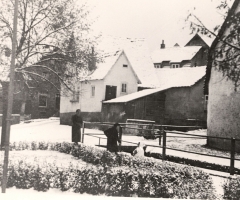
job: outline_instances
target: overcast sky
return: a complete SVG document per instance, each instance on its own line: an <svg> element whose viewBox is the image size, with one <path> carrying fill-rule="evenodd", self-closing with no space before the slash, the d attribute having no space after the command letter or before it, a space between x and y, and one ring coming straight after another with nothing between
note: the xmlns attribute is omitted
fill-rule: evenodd
<svg viewBox="0 0 240 200"><path fill-rule="evenodd" d="M125 37L136 38L145 38L149 45L150 50L152 51L160 46L160 43L164 40L167 47L170 47L177 43L181 46L185 45L193 35L190 35L189 25L184 21L190 12L194 12L208 27L213 27L218 24L222 24L222 17L216 9L216 7L220 2L220 0L88 0L88 2L91 7L91 12L96 21L93 27L95 32L101 32L103 36ZM233 0L231 0L232 5Z"/></svg>

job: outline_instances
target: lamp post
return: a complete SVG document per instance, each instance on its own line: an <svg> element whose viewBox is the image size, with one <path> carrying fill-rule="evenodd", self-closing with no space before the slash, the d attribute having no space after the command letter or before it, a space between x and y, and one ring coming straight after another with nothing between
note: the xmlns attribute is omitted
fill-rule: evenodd
<svg viewBox="0 0 240 200"><path fill-rule="evenodd" d="M15 68L16 47L17 37L17 26L18 6L18 0L15 0L14 9L13 29L12 46L11 64L10 69L10 78L8 94L7 117L6 115L6 133L4 146L5 150L4 155L3 172L2 179L2 193L4 193L6 192L7 180L8 164L9 156L9 145L10 135L11 117L12 113L13 97L14 84Z"/></svg>

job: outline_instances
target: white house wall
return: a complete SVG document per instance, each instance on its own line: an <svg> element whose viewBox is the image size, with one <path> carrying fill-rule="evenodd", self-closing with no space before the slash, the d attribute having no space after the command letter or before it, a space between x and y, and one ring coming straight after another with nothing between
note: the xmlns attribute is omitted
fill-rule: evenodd
<svg viewBox="0 0 240 200"><path fill-rule="evenodd" d="M136 76L135 76L133 71L130 67L130 65L128 62L127 58L122 54L119 58L118 60L112 68L107 75L104 80L105 89L104 90L104 94L105 96L106 85L110 85L117 86L117 97L133 93L133 92L137 92L137 89L138 85ZM122 83L126 83L127 85L127 93L121 93L121 89ZM123 67L123 64L127 64L129 66L127 67Z"/></svg>
<svg viewBox="0 0 240 200"><path fill-rule="evenodd" d="M207 133L209 136L230 137L240 138L240 105L240 88L236 89L239 91L235 91L234 85L232 81L227 79L226 77L223 77L222 72L217 70L217 66L212 65L211 74L209 84L208 108L207 123ZM219 139L211 138L208 140L208 144L213 147L224 149L230 149L230 140L225 140ZM236 150L240 152L240 143L236 141ZM229 29L227 28L224 33L224 35L229 34ZM239 5L235 12L240 12L240 7ZM216 48L218 48L220 44L218 42Z"/></svg>
<svg viewBox="0 0 240 200"><path fill-rule="evenodd" d="M82 88L81 91L80 99L81 111L84 112L101 112L102 102L103 99L104 101L104 96L103 92L105 87L104 86L103 80L92 80L92 81L85 82L87 83L82 82L80 88ZM96 87L95 88L95 96L92 96L91 92L92 90L92 86Z"/></svg>
<svg viewBox="0 0 240 200"><path fill-rule="evenodd" d="M208 136L231 137L240 138L240 120L239 122L240 116L240 92L235 92L233 82L223 77L222 73L217 70L213 66L211 73L211 78L209 84L208 110L207 122L208 126ZM222 140L210 139L209 142L210 145L216 147L220 147L220 146L224 149L229 149L229 142Z"/></svg>
<svg viewBox="0 0 240 200"><path fill-rule="evenodd" d="M73 112L75 112L77 108L78 110L80 107L80 102L69 102L73 99L72 98L71 92L68 92L68 94L64 93L64 95L62 92L60 99L61 97L60 104L60 113Z"/></svg>

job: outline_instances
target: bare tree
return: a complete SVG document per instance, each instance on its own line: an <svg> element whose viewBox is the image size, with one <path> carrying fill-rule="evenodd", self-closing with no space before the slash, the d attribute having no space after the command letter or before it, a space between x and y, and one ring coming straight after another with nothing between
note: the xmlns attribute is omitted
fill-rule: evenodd
<svg viewBox="0 0 240 200"><path fill-rule="evenodd" d="M190 23L190 27L193 32L197 32L207 36L211 38L215 38L215 45L217 42L217 46L214 47L214 49L210 49L210 52L208 62L211 62L218 70L222 72L224 76L233 81L236 91L240 84L240 41L240 13L235 13L235 8L231 9L229 5L232 2L228 0L222 0L216 9L220 11L225 21L222 25L217 25L211 30L210 28L206 27L204 23L195 14L191 13L188 15L187 19ZM237 6L238 1L233 2L233 7ZM228 27L228 32L223 33L226 29Z"/></svg>
<svg viewBox="0 0 240 200"><path fill-rule="evenodd" d="M21 83L24 89L34 87L43 81L47 82L58 90L60 90L60 85L64 85L68 90L73 91L73 77L80 78L79 74L88 73L89 69L89 62L92 57L92 53L91 48L94 44L94 38L89 37L90 27L91 23L88 18L89 12L86 4L80 5L76 0L19 0L18 19L17 47L16 54L16 67L15 71L17 80L21 81ZM0 57L1 71L6 77L9 72L12 37L12 21L14 0L1 0L0 5L0 51L2 55ZM57 77L57 83L42 74L42 69L46 70L51 74ZM49 67L49 62L55 63L54 67ZM74 76L69 75L74 72Z"/></svg>

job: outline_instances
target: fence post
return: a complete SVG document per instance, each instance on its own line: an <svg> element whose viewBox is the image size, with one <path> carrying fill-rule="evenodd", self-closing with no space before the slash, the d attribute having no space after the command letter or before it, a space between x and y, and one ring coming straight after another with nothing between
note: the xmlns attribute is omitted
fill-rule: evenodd
<svg viewBox="0 0 240 200"><path fill-rule="evenodd" d="M99 145L100 147L100 142L101 138L99 136Z"/></svg>
<svg viewBox="0 0 240 200"><path fill-rule="evenodd" d="M165 160L166 154L166 133L167 132L163 131L163 141L162 154L162 160Z"/></svg>
<svg viewBox="0 0 240 200"><path fill-rule="evenodd" d="M84 135L85 123L83 121L82 132L82 143L84 143Z"/></svg>
<svg viewBox="0 0 240 200"><path fill-rule="evenodd" d="M162 135L164 131L164 129L162 125L160 129L162 130L158 131L159 135L159 146L161 146L161 141Z"/></svg>
<svg viewBox="0 0 240 200"><path fill-rule="evenodd" d="M235 154L235 138L231 138L231 151L230 166L230 175L234 175L234 168Z"/></svg>
<svg viewBox="0 0 240 200"><path fill-rule="evenodd" d="M151 137L154 136L153 138L155 139L155 134L154 130L155 126L156 125L152 124L152 129L151 127L152 131L151 129L150 132Z"/></svg>
<svg viewBox="0 0 240 200"><path fill-rule="evenodd" d="M122 127L120 125L119 130L119 138L121 141L119 145L119 152L121 152L121 148L122 140Z"/></svg>

